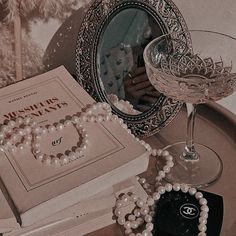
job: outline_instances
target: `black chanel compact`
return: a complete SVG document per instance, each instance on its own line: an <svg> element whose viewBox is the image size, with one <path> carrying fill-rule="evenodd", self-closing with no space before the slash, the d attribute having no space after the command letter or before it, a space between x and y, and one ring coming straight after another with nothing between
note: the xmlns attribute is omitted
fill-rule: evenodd
<svg viewBox="0 0 236 236"><path fill-rule="evenodd" d="M155 207L154 228L154 235L163 236L197 236L199 232L198 227L199 222L200 206L198 200L196 200L194 196L180 192L170 191L172 192L167 192L161 196L161 198L158 202ZM220 234L223 218L223 199L221 196L203 191L201 191L208 202L209 212L207 222L207 236L219 236Z"/></svg>

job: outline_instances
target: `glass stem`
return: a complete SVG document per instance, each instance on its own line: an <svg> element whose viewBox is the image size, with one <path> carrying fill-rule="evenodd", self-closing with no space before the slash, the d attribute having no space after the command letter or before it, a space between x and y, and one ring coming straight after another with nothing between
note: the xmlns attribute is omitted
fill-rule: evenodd
<svg viewBox="0 0 236 236"><path fill-rule="evenodd" d="M183 152L182 157L187 161L196 161L199 159L199 155L198 154L195 150L194 143L194 126L195 122L196 106L197 106L196 104L186 103L187 109L187 136L185 148Z"/></svg>

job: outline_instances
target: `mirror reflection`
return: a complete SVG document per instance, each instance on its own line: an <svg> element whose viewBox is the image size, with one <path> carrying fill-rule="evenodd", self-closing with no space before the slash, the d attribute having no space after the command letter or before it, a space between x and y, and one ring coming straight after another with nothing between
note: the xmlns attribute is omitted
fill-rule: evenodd
<svg viewBox="0 0 236 236"><path fill-rule="evenodd" d="M143 52L145 47L152 39L162 35L160 28L154 18L144 10L136 8L131 8L123 10L114 16L105 28L103 33L100 38L99 47L97 58L98 62L98 72L99 78L105 90L110 101L119 109L128 114L138 114L147 110L154 104L160 95L149 81L145 71L145 67L143 57Z"/></svg>

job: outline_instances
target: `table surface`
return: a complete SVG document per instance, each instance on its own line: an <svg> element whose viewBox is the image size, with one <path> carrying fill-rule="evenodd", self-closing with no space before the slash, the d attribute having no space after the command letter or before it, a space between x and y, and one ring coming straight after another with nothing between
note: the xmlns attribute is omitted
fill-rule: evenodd
<svg viewBox="0 0 236 236"><path fill-rule="evenodd" d="M198 142L203 143L216 151L220 156L223 162L223 171L222 175L218 181L208 187L204 188L205 191L212 192L223 196L224 204L224 215L223 224L221 232L221 236L236 236L236 155L236 116L217 105L208 106L204 105L200 105L196 119L195 134L195 141ZM158 148L162 148L167 145L179 141L183 141L185 137L186 123L186 113L185 109L182 109L174 120L168 126L164 128L157 134L151 137L144 139L153 147ZM116 223L105 228L96 231L87 235L88 236L124 236L123 231ZM149 165L148 171L144 174L154 177L156 172L154 165L154 161L152 160Z"/></svg>

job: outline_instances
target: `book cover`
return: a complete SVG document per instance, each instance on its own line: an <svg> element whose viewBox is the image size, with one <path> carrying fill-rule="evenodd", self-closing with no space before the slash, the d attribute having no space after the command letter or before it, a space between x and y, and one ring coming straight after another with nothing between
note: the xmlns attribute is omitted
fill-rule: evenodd
<svg viewBox="0 0 236 236"><path fill-rule="evenodd" d="M6 188L2 190L7 191L20 216L23 226L27 226L81 201L118 183L130 177L138 174L146 170L148 163L148 154L143 146L132 137L122 128L118 122L113 122L107 121L100 124L96 123L85 123L89 138L89 143L83 157L61 167L44 166L35 159L30 149L26 149L13 155L11 152L0 153L0 176ZM73 115L79 112L88 105L95 102L79 85L71 76L63 66L46 73L1 89L0 96L0 122L20 116L32 116L41 126L52 124L58 122L66 116ZM73 127L69 127L60 132L55 132L42 140L42 147L45 153L56 154L71 148L79 139L77 130ZM52 145L59 139L61 140L58 145Z"/></svg>
<svg viewBox="0 0 236 236"><path fill-rule="evenodd" d="M132 178L115 185L107 190L100 193L95 196L80 203L74 205L54 215L43 220L28 227L18 229L8 233L5 233L4 236L21 236L26 235L30 236L49 235L83 235L93 231L111 224L115 222L112 211L116 201L117 196L121 193L133 192L146 201L147 194L135 178ZM126 207L123 208L123 214L127 214L133 206L133 203L128 203Z"/></svg>

